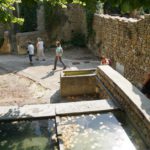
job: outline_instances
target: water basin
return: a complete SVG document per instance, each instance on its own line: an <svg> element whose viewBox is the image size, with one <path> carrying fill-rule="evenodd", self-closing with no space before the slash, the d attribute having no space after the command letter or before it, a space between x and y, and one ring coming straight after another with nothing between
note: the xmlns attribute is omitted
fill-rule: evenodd
<svg viewBox="0 0 150 150"><path fill-rule="evenodd" d="M0 125L0 150L51 150L57 150L57 146L55 142L52 137L55 135L55 127L54 120L50 119L46 120L42 120L26 121L21 121L5 122L1 122Z"/></svg>
<svg viewBox="0 0 150 150"><path fill-rule="evenodd" d="M59 129L61 133L61 140L63 141L63 145L65 150L146 150L146 147L144 143L134 128L130 128L130 126L127 126L124 128L124 125L119 121L118 120L113 113L96 113L98 114L93 114L77 116L73 116L61 117L60 120ZM125 128L128 127L128 132Z"/></svg>

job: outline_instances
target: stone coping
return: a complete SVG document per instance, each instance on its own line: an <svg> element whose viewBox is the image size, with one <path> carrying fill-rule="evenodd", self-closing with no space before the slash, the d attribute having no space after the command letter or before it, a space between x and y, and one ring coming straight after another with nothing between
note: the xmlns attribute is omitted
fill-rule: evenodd
<svg viewBox="0 0 150 150"><path fill-rule="evenodd" d="M14 106L0 106L0 121L11 120L32 119L37 118L51 117L55 117L57 115L61 115L85 113L96 112L107 111L111 111L119 109L113 102L112 100L108 100L104 99L102 100L85 101L77 102L64 103L54 104L48 104L30 105L26 105L22 107Z"/></svg>
<svg viewBox="0 0 150 150"><path fill-rule="evenodd" d="M66 78L75 77L79 77L82 76L80 77L85 76L83 77L88 76L95 76L96 74L96 68L92 68L88 69L84 69L72 70L66 70L62 72L61 73L61 78ZM69 75L66 74L69 73ZM79 73L82 72L81 74Z"/></svg>
<svg viewBox="0 0 150 150"><path fill-rule="evenodd" d="M113 16L106 14L98 14L94 13L96 14L94 15L102 18L113 19L120 21L127 22L136 23L141 20L145 18L143 17L148 18L150 17L150 15L146 15L142 16L138 19L134 18L129 18L117 16Z"/></svg>
<svg viewBox="0 0 150 150"><path fill-rule="evenodd" d="M43 31L31 31L29 32L19 32L15 35L18 36L16 37L24 35L25 36L38 34L42 33L46 33Z"/></svg>
<svg viewBox="0 0 150 150"><path fill-rule="evenodd" d="M56 115L73 114L88 113L93 112L106 111L110 111L118 109L118 107L114 105L113 101L111 100L93 100L95 101L77 102L67 103L57 104L56 107Z"/></svg>
<svg viewBox="0 0 150 150"><path fill-rule="evenodd" d="M123 92L131 101L140 112L142 112L143 116L150 122L150 100L142 93L133 85L119 73L111 68L110 66L106 65L101 65L103 66L99 66L98 69L99 69L103 72L104 72L107 77L110 78L111 81L120 88Z"/></svg>

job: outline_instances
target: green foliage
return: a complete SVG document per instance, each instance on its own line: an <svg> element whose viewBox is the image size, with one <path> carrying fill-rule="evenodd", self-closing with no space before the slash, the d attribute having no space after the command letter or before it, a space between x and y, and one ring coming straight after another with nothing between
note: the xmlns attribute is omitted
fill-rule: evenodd
<svg viewBox="0 0 150 150"><path fill-rule="evenodd" d="M121 8L121 12L124 13L129 13L136 9L137 10L141 9L139 8L145 8L143 9L148 8L150 7L150 3L149 0L100 0L106 3L112 4L110 5L113 7L119 7Z"/></svg>
<svg viewBox="0 0 150 150"><path fill-rule="evenodd" d="M66 7L67 3L76 3L80 4L84 6L89 10L92 12L96 11L95 10L96 3L99 1L106 3L106 2L110 3L112 7L117 7L121 8L122 13L129 13L136 9L138 10L141 8L145 9L149 9L150 7L150 1L148 0L21 0L23 1L30 4L30 8L32 9L31 5L34 5L33 2L49 2L54 6L58 5L64 7ZM4 23L9 22L22 24L23 23L23 19L22 18L18 18L11 13L11 11L15 11L15 7L14 6L16 3L22 1L20 0L0 0L0 22ZM30 16L32 13L33 12L30 12Z"/></svg>
<svg viewBox="0 0 150 150"><path fill-rule="evenodd" d="M85 47L86 45L86 36L83 34L79 32L75 32L72 36L71 43L72 45L80 47Z"/></svg>
<svg viewBox="0 0 150 150"><path fill-rule="evenodd" d="M20 31L22 32L35 31L37 27L37 6L38 6L36 1L34 0L22 0L22 3L20 3L20 13L21 17L25 18L24 19L24 22L22 26L20 26Z"/></svg>
<svg viewBox="0 0 150 150"><path fill-rule="evenodd" d="M45 22L46 30L51 31L58 26L63 25L65 22L67 18L66 17L63 11L60 6L61 5L56 4L58 5L53 5L53 3L49 2L44 2L45 14Z"/></svg>
<svg viewBox="0 0 150 150"><path fill-rule="evenodd" d="M95 10L95 6L98 1L100 1L104 3L106 3L106 2L111 4L112 7L117 7L121 8L122 13L129 13L136 9L137 9L137 10L141 8L141 7L145 9L146 7L147 9L150 8L150 1L148 0L53 0L52 2L52 0L50 1L54 4L66 5L68 3L77 3L82 5L86 7L87 9L88 7L90 11L94 11Z"/></svg>
<svg viewBox="0 0 150 150"><path fill-rule="evenodd" d="M24 20L22 19L24 18L18 18L13 15L12 11L15 11L15 7L14 6L15 2L17 2L17 0L0 0L0 22L3 23L11 23L9 22L15 23L22 24Z"/></svg>

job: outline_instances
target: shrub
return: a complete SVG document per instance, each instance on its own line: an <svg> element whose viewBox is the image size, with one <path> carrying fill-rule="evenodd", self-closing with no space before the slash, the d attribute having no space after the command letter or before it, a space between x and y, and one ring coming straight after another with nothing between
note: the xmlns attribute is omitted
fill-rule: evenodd
<svg viewBox="0 0 150 150"><path fill-rule="evenodd" d="M86 37L83 33L79 33L77 32L73 34L72 37L71 41L72 45L81 47L85 47L86 45Z"/></svg>

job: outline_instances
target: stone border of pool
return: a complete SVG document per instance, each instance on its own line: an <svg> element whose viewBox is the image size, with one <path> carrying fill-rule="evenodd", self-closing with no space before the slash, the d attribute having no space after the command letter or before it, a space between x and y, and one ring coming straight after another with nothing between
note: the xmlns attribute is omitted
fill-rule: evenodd
<svg viewBox="0 0 150 150"><path fill-rule="evenodd" d="M74 114L89 113L94 112L111 111L120 109L116 106L115 105L112 100L108 100L104 99L102 100L87 101L73 102L68 103L50 104L31 105L26 105L22 107L14 106L0 106L0 121L17 120L30 119L39 118L54 117L60 115L69 115Z"/></svg>
<svg viewBox="0 0 150 150"><path fill-rule="evenodd" d="M150 148L150 100L144 95L133 85L126 79L120 74L109 66L107 65L102 65L97 68L97 85L101 87L101 85L105 86L105 87L114 98L112 98L120 104L120 108L125 111L125 112L132 123L137 130L140 134L149 148Z"/></svg>

